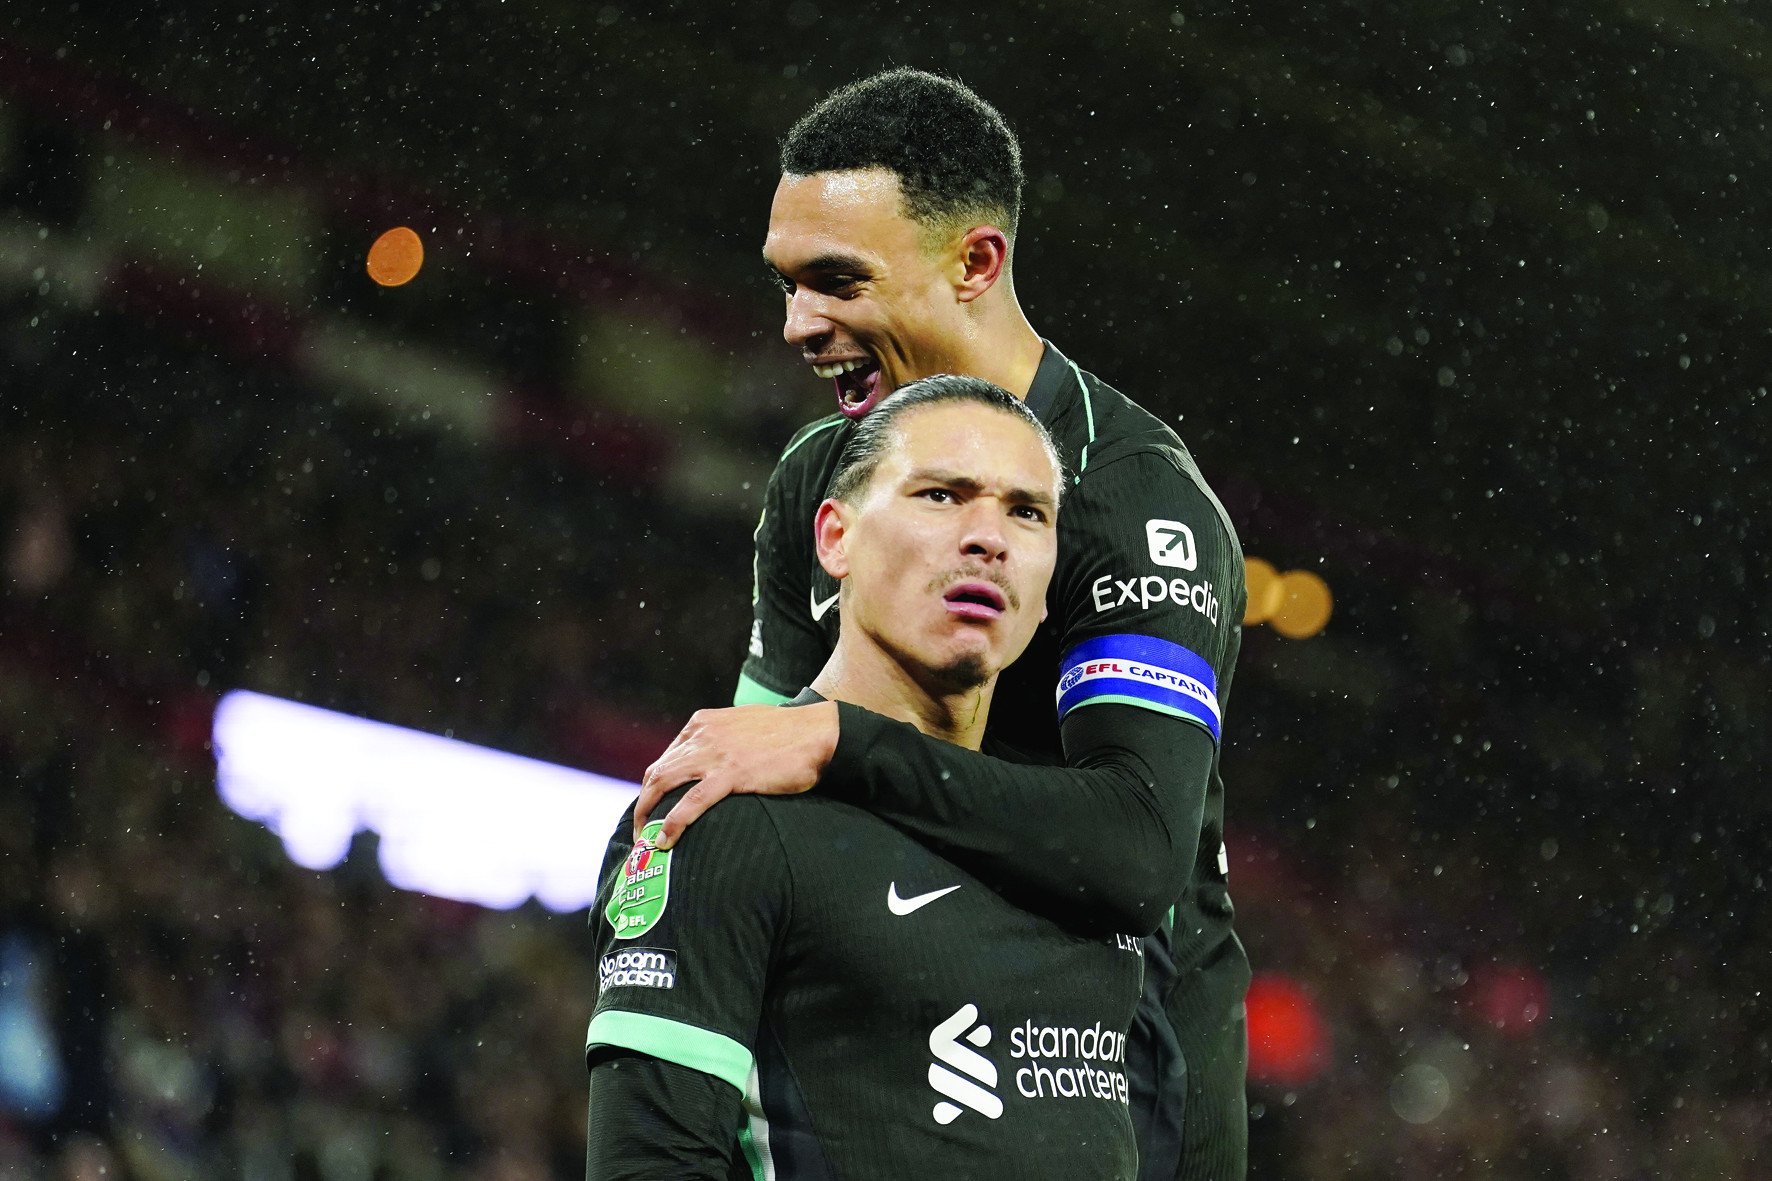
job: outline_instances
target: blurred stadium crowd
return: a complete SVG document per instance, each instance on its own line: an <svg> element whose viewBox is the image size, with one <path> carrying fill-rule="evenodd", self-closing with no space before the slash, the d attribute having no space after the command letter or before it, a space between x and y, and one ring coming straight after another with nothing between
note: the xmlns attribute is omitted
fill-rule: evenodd
<svg viewBox="0 0 1772 1181"><path fill-rule="evenodd" d="M0 337L0 559L0 784L0 1174L27 1179L330 1181L419 1178L525 1181L580 1172L584 1089L579 1044L594 988L579 916L487 911L392 890L364 847L332 874L297 869L270 835L221 806L205 746L208 710L220 689L241 685L609 772L635 774L690 708L726 698L746 630L749 541L648 497L644 480L605 480L546 451L465 446L429 423L344 406L265 368L228 362L109 314L64 321L47 351L15 305ZM1240 927L1257 968L1251 1090L1256 1176L1311 1178L1527 1177L1571 1180L1764 1176L1772 1163L1772 1107L1737 965L1708 952L1720 929L1752 933L1748 916L1714 913L1705 932L1681 923L1682 900L1651 885L1658 857L1699 857L1706 835L1597 823L1522 833L1517 809L1490 817L1487 793L1527 793L1545 809L1597 799L1581 758L1558 770L1486 741L1477 687L1460 703L1402 693L1359 704L1359 741L1348 742L1348 707L1271 688L1276 646L1252 636L1227 758ZM1446 795L1450 757L1465 792Z"/></svg>

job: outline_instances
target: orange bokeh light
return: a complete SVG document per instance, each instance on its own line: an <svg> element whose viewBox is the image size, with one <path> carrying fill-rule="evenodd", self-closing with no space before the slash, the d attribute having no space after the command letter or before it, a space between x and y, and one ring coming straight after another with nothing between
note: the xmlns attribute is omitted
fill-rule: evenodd
<svg viewBox="0 0 1772 1181"><path fill-rule="evenodd" d="M409 227L399 226L386 231L377 238L369 249L366 268L367 273L374 282L385 287L400 286L412 280L422 268L424 257L423 244L417 233Z"/></svg>
<svg viewBox="0 0 1772 1181"><path fill-rule="evenodd" d="M1310 571L1295 570L1286 572L1279 580L1283 600L1268 622L1280 634L1291 639L1307 638L1321 631L1331 617L1333 602L1328 585L1321 577Z"/></svg>
<svg viewBox="0 0 1772 1181"><path fill-rule="evenodd" d="M1247 603L1242 623L1247 626L1261 623L1270 619L1280 607L1284 596L1279 573L1273 565L1264 559L1251 557L1246 559Z"/></svg>

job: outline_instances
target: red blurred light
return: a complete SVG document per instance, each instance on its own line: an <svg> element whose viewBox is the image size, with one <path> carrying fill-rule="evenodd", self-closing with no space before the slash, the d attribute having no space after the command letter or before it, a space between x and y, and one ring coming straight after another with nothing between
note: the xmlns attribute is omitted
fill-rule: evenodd
<svg viewBox="0 0 1772 1181"><path fill-rule="evenodd" d="M1317 1076L1328 1064L1330 1044L1329 1032L1313 997L1298 983L1277 973L1259 973L1253 978L1246 999L1249 1045L1249 1077L1255 1081L1297 1086Z"/></svg>
<svg viewBox="0 0 1772 1181"><path fill-rule="evenodd" d="M1548 1012L1548 988L1541 974L1530 965L1507 963L1482 967L1474 971L1469 988L1470 1006L1482 1021L1499 1031L1514 1036L1523 1036L1533 1031Z"/></svg>

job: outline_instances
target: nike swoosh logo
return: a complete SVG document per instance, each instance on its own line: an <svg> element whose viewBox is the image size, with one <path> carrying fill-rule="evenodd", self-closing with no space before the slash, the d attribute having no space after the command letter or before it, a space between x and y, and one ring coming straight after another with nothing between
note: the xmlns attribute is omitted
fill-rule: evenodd
<svg viewBox="0 0 1772 1181"><path fill-rule="evenodd" d="M902 898L898 895L895 881L889 885L888 900L888 908L893 915L900 916L908 915L936 900L961 888L957 885L908 898Z"/></svg>
<svg viewBox="0 0 1772 1181"><path fill-rule="evenodd" d="M832 594L829 598L821 602L816 597L815 592L809 592L811 617L814 622L818 622L838 600L841 591Z"/></svg>

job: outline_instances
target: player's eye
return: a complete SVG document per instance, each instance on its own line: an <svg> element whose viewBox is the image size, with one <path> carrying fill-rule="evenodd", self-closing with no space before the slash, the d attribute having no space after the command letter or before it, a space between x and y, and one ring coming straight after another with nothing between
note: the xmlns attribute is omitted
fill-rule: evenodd
<svg viewBox="0 0 1772 1181"><path fill-rule="evenodd" d="M931 500L937 503L956 503L957 499L953 491L949 489L936 487L922 490L914 495Z"/></svg>
<svg viewBox="0 0 1772 1181"><path fill-rule="evenodd" d="M1033 505L1019 505L1012 509L1012 514L1029 521L1040 523L1044 523L1048 518L1045 511Z"/></svg>

